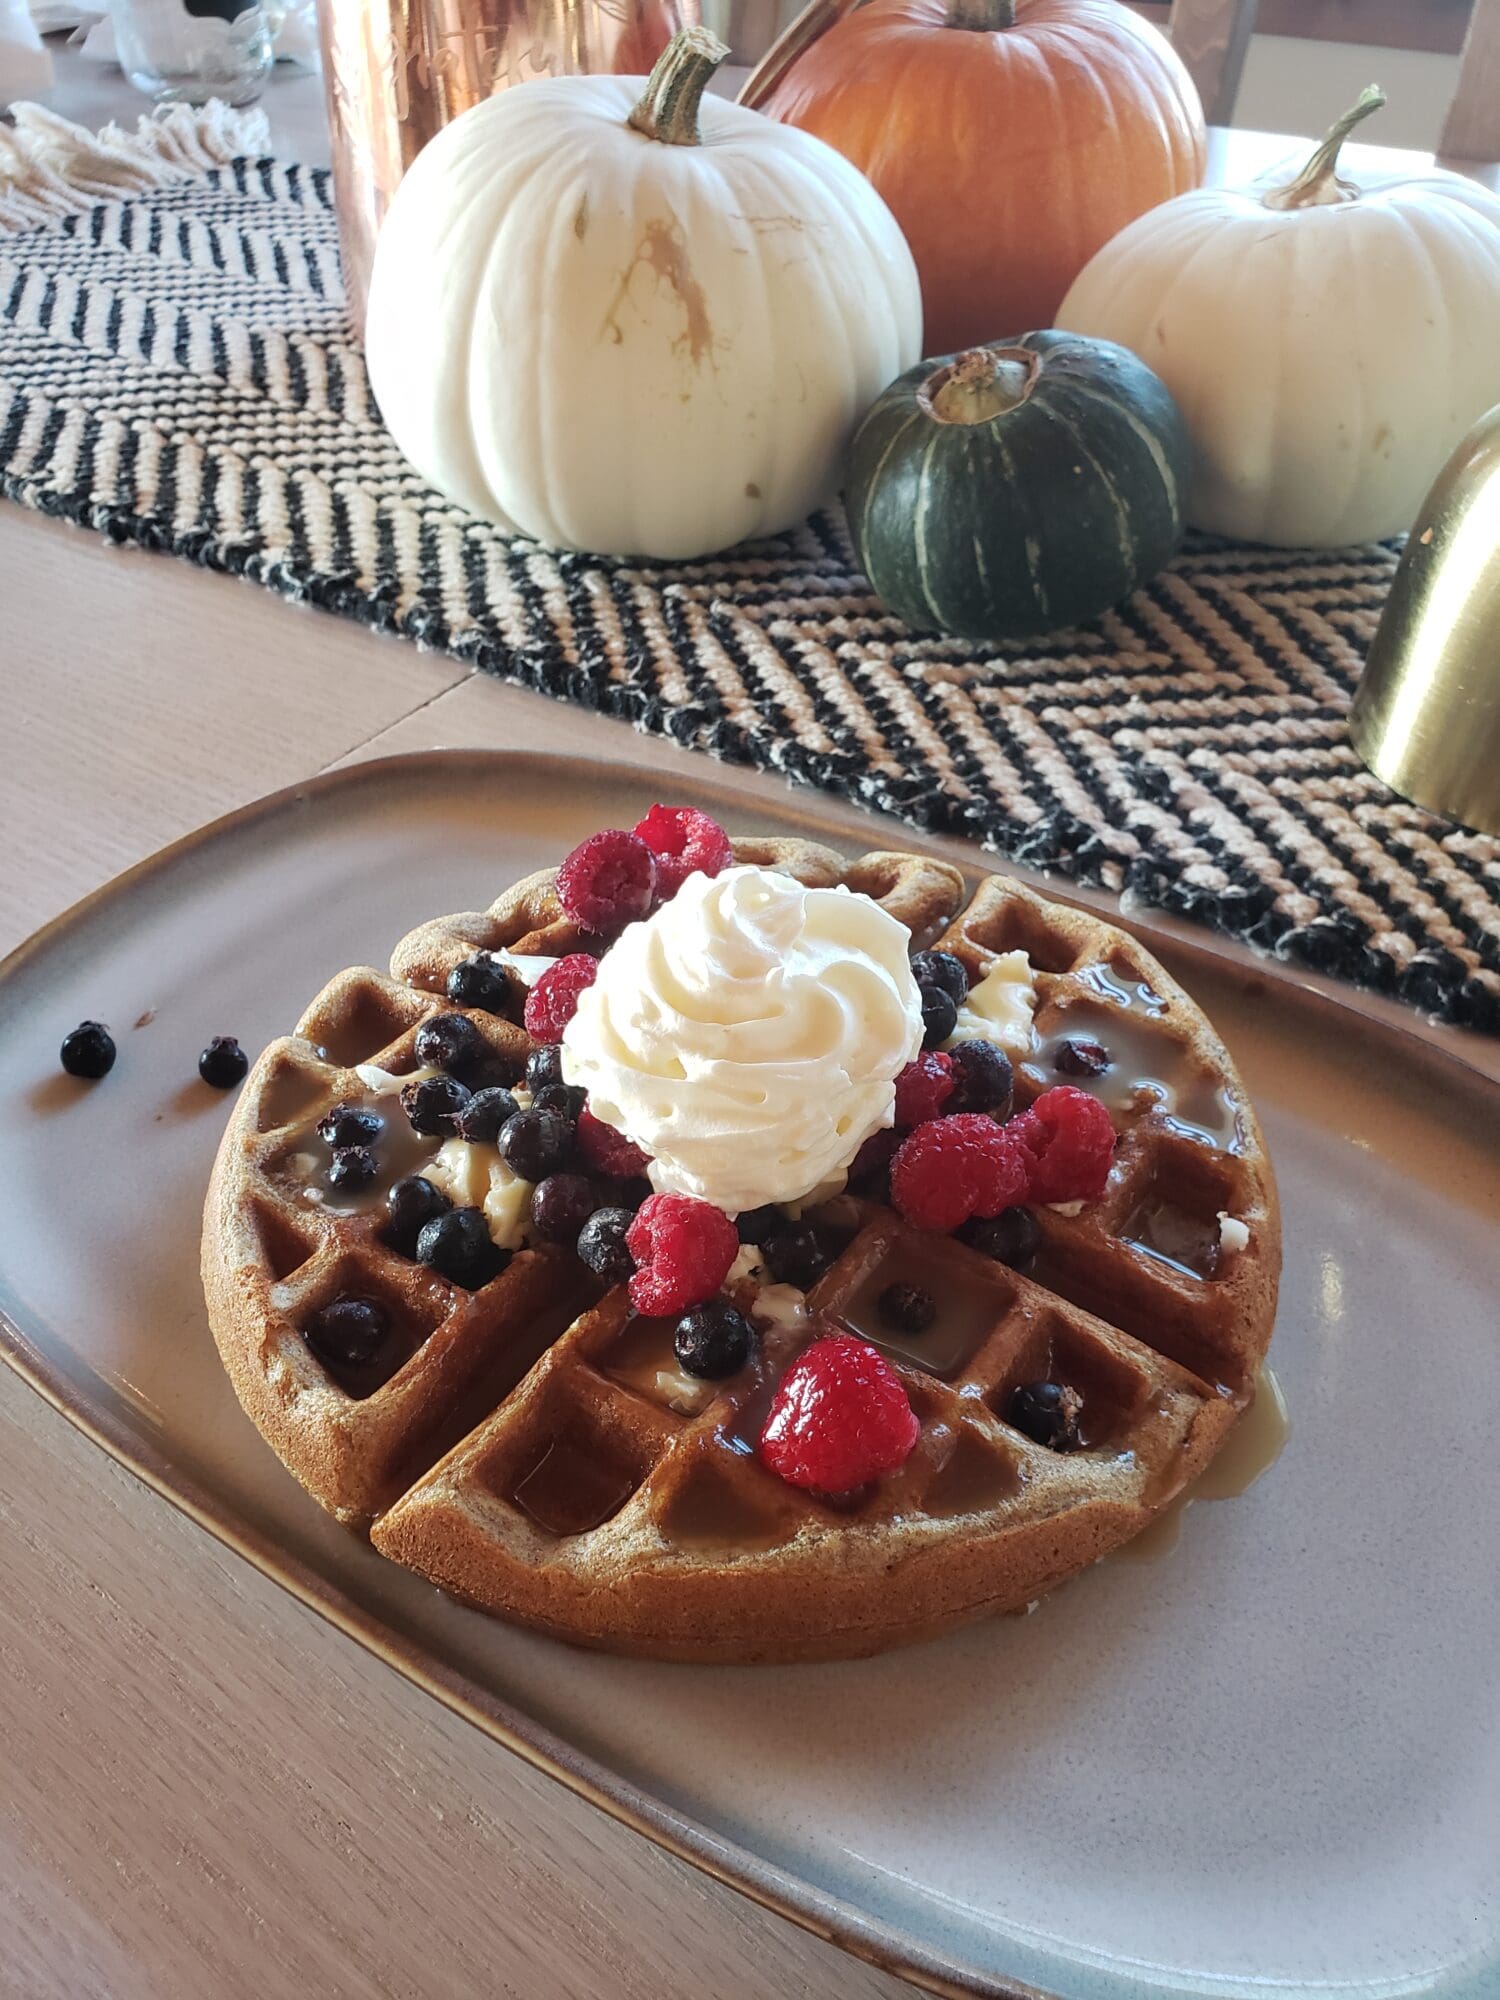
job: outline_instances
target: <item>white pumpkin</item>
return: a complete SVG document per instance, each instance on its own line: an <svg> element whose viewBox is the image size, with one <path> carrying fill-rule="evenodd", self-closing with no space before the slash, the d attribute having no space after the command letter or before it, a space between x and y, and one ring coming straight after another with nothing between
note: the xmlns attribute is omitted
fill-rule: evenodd
<svg viewBox="0 0 1500 2000"><path fill-rule="evenodd" d="M1302 174L1289 185L1202 189L1173 199L1138 219L1099 252L1076 279L1058 315L1061 327L1128 345L1167 383L1196 448L1188 522L1212 533L1282 546L1337 546L1394 535L1408 529L1436 473L1473 422L1500 398L1500 198L1447 171L1338 177L1337 150L1355 123L1385 101L1371 90L1334 129Z"/></svg>
<svg viewBox="0 0 1500 2000"><path fill-rule="evenodd" d="M836 490L846 441L864 408L921 353L921 297L913 260L895 219L860 173L818 139L701 91L726 51L701 28L676 36L643 91L641 78L573 77L531 82L473 107L425 147L398 190L377 241L366 325L368 371L395 442L424 476L472 511L553 546L682 560L793 525Z"/></svg>

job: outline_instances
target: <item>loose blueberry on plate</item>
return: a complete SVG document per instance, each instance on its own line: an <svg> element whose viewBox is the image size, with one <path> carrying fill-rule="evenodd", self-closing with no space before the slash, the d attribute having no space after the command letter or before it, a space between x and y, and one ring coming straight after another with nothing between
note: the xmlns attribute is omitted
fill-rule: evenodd
<svg viewBox="0 0 1500 2000"><path fill-rule="evenodd" d="M542 1090L552 1085L564 1083L561 1044L545 1044L533 1051L527 1061L525 1072L525 1084L534 1096Z"/></svg>
<svg viewBox="0 0 1500 2000"><path fill-rule="evenodd" d="M502 1127L517 1114L516 1100L509 1090L502 1087L489 1087L474 1093L456 1114L456 1130L459 1137L471 1144L496 1144Z"/></svg>
<svg viewBox="0 0 1500 2000"><path fill-rule="evenodd" d="M483 1212L476 1207L450 1210L421 1227L416 1246L418 1261L452 1282L470 1290L477 1290L503 1267L502 1256L491 1239Z"/></svg>
<svg viewBox="0 0 1500 2000"><path fill-rule="evenodd" d="M929 1049L938 1048L952 1036L957 1026L957 1005L949 993L939 986L919 986L923 1025L923 1047Z"/></svg>
<svg viewBox="0 0 1500 2000"><path fill-rule="evenodd" d="M379 1173L379 1163L373 1151L364 1146L348 1146L334 1150L326 1174L326 1182L330 1188L345 1194L361 1191L373 1185Z"/></svg>
<svg viewBox="0 0 1500 2000"><path fill-rule="evenodd" d="M466 1086L451 1076L440 1075L420 1079L407 1084L400 1093L400 1101L413 1130L422 1136L446 1139L456 1134L458 1117L470 1100L471 1094Z"/></svg>
<svg viewBox="0 0 1500 2000"><path fill-rule="evenodd" d="M519 1111L500 1130L498 1143L502 1156L517 1176L537 1183L565 1167L572 1149L574 1130L572 1123L555 1110L534 1109Z"/></svg>
<svg viewBox="0 0 1500 2000"><path fill-rule="evenodd" d="M913 974L920 986L934 986L947 993L957 1005L962 1003L969 993L970 983L967 968L955 954L939 950L930 950L916 953L911 960Z"/></svg>
<svg viewBox="0 0 1500 2000"><path fill-rule="evenodd" d="M201 1079L213 1088L224 1090L230 1089L242 1082L248 1071L249 1061L237 1039L227 1036L213 1037L198 1057L198 1069Z"/></svg>
<svg viewBox="0 0 1500 2000"><path fill-rule="evenodd" d="M488 954L480 953L455 965L448 974L445 986L446 997L456 1005L497 1014L505 1014L512 998L510 979L504 967Z"/></svg>
<svg viewBox="0 0 1500 2000"><path fill-rule="evenodd" d="M634 1261L625 1243L625 1237L634 1219L634 1211L621 1207L607 1207L595 1210L582 1227L577 1242L577 1254L586 1267L607 1285L624 1283L634 1271Z"/></svg>
<svg viewBox="0 0 1500 2000"><path fill-rule="evenodd" d="M992 1218L973 1218L961 1225L957 1233L960 1240L995 1261L1024 1274L1034 1261L1040 1242L1040 1230L1032 1211L1017 1205Z"/></svg>
<svg viewBox="0 0 1500 2000"><path fill-rule="evenodd" d="M750 1322L733 1305L717 1299L686 1313L678 1322L674 1336L674 1351L686 1373L703 1379L720 1380L738 1372L748 1363L756 1338Z"/></svg>
<svg viewBox="0 0 1500 2000"><path fill-rule="evenodd" d="M448 1213L453 1205L449 1197L433 1183L420 1175L410 1175L396 1182L387 1193L388 1221L383 1240L404 1255L414 1257L419 1233L426 1224Z"/></svg>
<svg viewBox="0 0 1500 2000"><path fill-rule="evenodd" d="M371 1109L345 1102L335 1105L319 1122L317 1128L319 1136L332 1149L373 1145L380 1137L384 1129L384 1119Z"/></svg>
<svg viewBox="0 0 1500 2000"><path fill-rule="evenodd" d="M1095 1077L1105 1074L1112 1066L1112 1059L1107 1049L1098 1041L1087 1038L1068 1038L1060 1044L1054 1054L1053 1067L1057 1072L1067 1075L1083 1077Z"/></svg>
<svg viewBox="0 0 1500 2000"><path fill-rule="evenodd" d="M920 1286L910 1283L893 1283L882 1290L877 1299L877 1308L882 1320L893 1329L913 1336L922 1334L929 1329L936 1317L937 1307L933 1296Z"/></svg>
<svg viewBox="0 0 1500 2000"><path fill-rule="evenodd" d="M951 1112L981 1112L1004 1121L1012 1106L1014 1079L1013 1067L1008 1055L994 1044L978 1039L959 1042L948 1052L953 1065L955 1088L947 1108Z"/></svg>
<svg viewBox="0 0 1500 2000"><path fill-rule="evenodd" d="M1077 1422L1083 1400L1076 1389L1051 1381L1040 1381L1017 1386L1005 1411L1006 1421L1034 1442L1054 1451L1067 1452L1078 1449L1082 1443Z"/></svg>
<svg viewBox="0 0 1500 2000"><path fill-rule="evenodd" d="M388 1322L384 1309L374 1301L351 1295L341 1295L320 1309L304 1328L304 1339L320 1360L337 1365L365 1365L374 1360L386 1335Z"/></svg>
<svg viewBox="0 0 1500 2000"><path fill-rule="evenodd" d="M465 1015L440 1013L423 1023L416 1034L415 1049L420 1063L466 1080L488 1061L491 1053L482 1033Z"/></svg>
<svg viewBox="0 0 1500 2000"><path fill-rule="evenodd" d="M830 1260L817 1234L808 1224L784 1222L780 1228L764 1237L759 1246L765 1266L775 1281L806 1290L822 1275Z"/></svg>
<svg viewBox="0 0 1500 2000"><path fill-rule="evenodd" d="M554 1242L576 1242L586 1222L600 1204L600 1195L595 1183L583 1175L558 1171L538 1182L532 1193L530 1207L531 1220L536 1233L544 1240Z"/></svg>
<svg viewBox="0 0 1500 2000"><path fill-rule="evenodd" d="M86 1020L64 1037L60 1049L60 1063L66 1073L82 1080L100 1080L112 1068L116 1058L116 1046L107 1028L97 1021Z"/></svg>

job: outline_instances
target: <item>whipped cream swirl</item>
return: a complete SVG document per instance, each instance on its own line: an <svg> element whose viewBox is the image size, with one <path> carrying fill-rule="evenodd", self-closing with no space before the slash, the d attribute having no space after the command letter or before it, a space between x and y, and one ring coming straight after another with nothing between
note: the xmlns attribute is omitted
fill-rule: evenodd
<svg viewBox="0 0 1500 2000"><path fill-rule="evenodd" d="M733 1214L773 1202L793 1202L843 1173L867 1137L894 1120L894 1078L922 1047L922 1018L905 929L870 898L841 889L806 888L785 874L743 865L714 876L694 875L652 918L628 927L601 962L598 979L583 993L563 1040L563 1075L589 1092L591 1110L652 1156L651 1180L658 1191L692 1194Z"/></svg>

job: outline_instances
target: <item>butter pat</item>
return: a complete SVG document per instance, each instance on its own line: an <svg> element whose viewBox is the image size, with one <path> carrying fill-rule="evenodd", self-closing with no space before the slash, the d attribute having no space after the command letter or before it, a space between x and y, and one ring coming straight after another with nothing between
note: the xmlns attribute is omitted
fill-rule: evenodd
<svg viewBox="0 0 1500 2000"><path fill-rule="evenodd" d="M1222 1254L1230 1254L1242 1251L1248 1247L1250 1240L1250 1232L1245 1222L1221 1210L1218 1215L1219 1227L1219 1247Z"/></svg>
<svg viewBox="0 0 1500 2000"><path fill-rule="evenodd" d="M770 1284L761 1287L751 1302L750 1317L755 1323L784 1331L800 1331L809 1324L809 1316L805 1294L799 1289L787 1284Z"/></svg>
<svg viewBox="0 0 1500 2000"><path fill-rule="evenodd" d="M445 1141L423 1174L459 1207L478 1207L484 1213L492 1240L501 1249L515 1251L524 1246L533 1184L515 1175L496 1147L453 1138Z"/></svg>
<svg viewBox="0 0 1500 2000"><path fill-rule="evenodd" d="M513 972L528 989L534 986L549 967L556 963L555 959L539 955L517 955L502 947L485 955L496 963Z"/></svg>
<svg viewBox="0 0 1500 2000"><path fill-rule="evenodd" d="M991 1042L1015 1057L1029 1053L1034 1045L1033 1023L1038 999L1028 955L1020 949L1001 955L969 992L958 1012L956 1029L945 1046L950 1049L958 1042L977 1039Z"/></svg>

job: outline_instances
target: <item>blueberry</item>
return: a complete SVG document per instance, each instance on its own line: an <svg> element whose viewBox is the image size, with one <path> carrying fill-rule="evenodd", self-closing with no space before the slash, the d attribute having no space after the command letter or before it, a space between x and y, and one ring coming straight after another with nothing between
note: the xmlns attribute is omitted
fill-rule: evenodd
<svg viewBox="0 0 1500 2000"><path fill-rule="evenodd" d="M919 986L923 1026L923 1047L929 1049L938 1048L952 1036L957 1026L957 1006L951 995L938 986Z"/></svg>
<svg viewBox="0 0 1500 2000"><path fill-rule="evenodd" d="M533 1190L530 1207L531 1220L538 1237L551 1242L576 1242L585 1224L601 1203L600 1193L595 1183L583 1175L569 1172L548 1174Z"/></svg>
<svg viewBox="0 0 1500 2000"><path fill-rule="evenodd" d="M1087 1038L1070 1038L1061 1042L1054 1053L1053 1066L1057 1072L1067 1075L1092 1078L1105 1074L1112 1066L1112 1059L1107 1049L1097 1041Z"/></svg>
<svg viewBox="0 0 1500 2000"><path fill-rule="evenodd" d="M576 1123L587 1102L587 1093L585 1089L564 1083L552 1083L533 1093L533 1108L556 1110L571 1123Z"/></svg>
<svg viewBox="0 0 1500 2000"><path fill-rule="evenodd" d="M432 1182L419 1175L410 1175L396 1182L387 1193L388 1221L383 1240L403 1255L413 1258L419 1233L427 1223L449 1212L452 1207L451 1199Z"/></svg>
<svg viewBox="0 0 1500 2000"><path fill-rule="evenodd" d="M415 1041L416 1054L420 1063L466 1080L489 1060L491 1052L484 1037L472 1021L463 1015L450 1013L433 1016L418 1029Z"/></svg>
<svg viewBox="0 0 1500 2000"><path fill-rule="evenodd" d="M636 1267L623 1239L635 1218L630 1210L617 1207L596 1209L581 1228L577 1244L577 1254L586 1267L609 1286L624 1283Z"/></svg>
<svg viewBox="0 0 1500 2000"><path fill-rule="evenodd" d="M739 1372L748 1362L755 1343L754 1329L744 1315L726 1301L714 1300L687 1313L678 1322L674 1336L674 1351L686 1373L704 1379L719 1380Z"/></svg>
<svg viewBox="0 0 1500 2000"><path fill-rule="evenodd" d="M214 1088L224 1090L234 1088L243 1080L248 1071L249 1061L238 1041L233 1037L217 1036L211 1039L198 1058L198 1071L202 1080Z"/></svg>
<svg viewBox="0 0 1500 2000"><path fill-rule="evenodd" d="M573 1145L574 1131L572 1123L555 1110L533 1108L517 1112L501 1129L498 1140L500 1152L517 1176L537 1183L566 1166Z"/></svg>
<svg viewBox="0 0 1500 2000"><path fill-rule="evenodd" d="M329 1187L342 1193L358 1192L371 1186L379 1175L379 1164L373 1151L363 1146L346 1146L333 1152L325 1177Z"/></svg>
<svg viewBox="0 0 1500 2000"><path fill-rule="evenodd" d="M882 1289L877 1301L877 1309L882 1320L892 1328L910 1335L919 1335L927 1331L936 1317L937 1307L933 1296L920 1286L909 1283L894 1283Z"/></svg>
<svg viewBox="0 0 1500 2000"><path fill-rule="evenodd" d="M471 1207L451 1210L426 1223L418 1234L416 1246L417 1260L452 1282L472 1291L478 1289L504 1268L503 1254L493 1244L482 1209Z"/></svg>
<svg viewBox="0 0 1500 2000"><path fill-rule="evenodd" d="M387 1333L388 1321L384 1309L374 1301L351 1295L341 1295L315 1313L304 1329L304 1340L321 1361L337 1365L366 1365L374 1360Z"/></svg>
<svg viewBox="0 0 1500 2000"><path fill-rule="evenodd" d="M765 1266L774 1280L805 1290L811 1286L827 1267L830 1259L816 1232L806 1224L783 1221L781 1227L764 1238L759 1246Z"/></svg>
<svg viewBox="0 0 1500 2000"><path fill-rule="evenodd" d="M62 1067L68 1074L80 1079L97 1080L108 1074L116 1059L116 1046L107 1028L99 1022L86 1020L68 1034L61 1043L60 1058Z"/></svg>
<svg viewBox="0 0 1500 2000"><path fill-rule="evenodd" d="M1078 1417L1083 1401L1076 1390L1052 1381L1039 1381L1018 1386L1010 1398L1005 1413L1006 1422L1034 1442L1056 1451L1065 1452L1078 1449L1082 1442L1078 1427Z"/></svg>
<svg viewBox="0 0 1500 2000"><path fill-rule="evenodd" d="M911 962L913 973L920 987L936 987L949 995L956 1005L962 1004L970 989L969 973L963 962L954 954L937 949L916 953Z"/></svg>
<svg viewBox="0 0 1500 2000"><path fill-rule="evenodd" d="M456 1124L457 1136L472 1144L495 1144L503 1125L517 1113L516 1100L509 1090L502 1087L488 1087L474 1093L457 1113Z"/></svg>
<svg viewBox="0 0 1500 2000"><path fill-rule="evenodd" d="M742 1244L762 1245L768 1237L786 1227L786 1218L780 1208L773 1204L767 1204L755 1209L741 1213L736 1219L736 1229Z"/></svg>
<svg viewBox="0 0 1500 2000"><path fill-rule="evenodd" d="M447 977L445 988L447 998L456 1005L497 1014L505 1014L512 1000L511 981L504 967L488 954L480 953L452 967Z"/></svg>
<svg viewBox="0 0 1500 2000"><path fill-rule="evenodd" d="M560 1044L548 1044L537 1048L528 1059L525 1072L525 1083L533 1095L553 1084L561 1084L565 1081L562 1070L562 1052Z"/></svg>
<svg viewBox="0 0 1500 2000"><path fill-rule="evenodd" d="M446 1139L456 1133L458 1116L469 1102L471 1093L466 1086L452 1077L441 1075L419 1079L407 1084L399 1094L402 1107L412 1127L419 1135Z"/></svg>
<svg viewBox="0 0 1500 2000"><path fill-rule="evenodd" d="M1012 1063L1006 1053L995 1045L983 1040L958 1041L948 1052L954 1065L955 1090L945 1109L949 1112L988 1113L1002 1120L1008 1117L1012 1103L1014 1079Z"/></svg>
<svg viewBox="0 0 1500 2000"><path fill-rule="evenodd" d="M992 1218L973 1218L961 1225L957 1233L960 1240L995 1261L1023 1273L1029 1269L1035 1258L1040 1240L1040 1231L1034 1215L1026 1207L1013 1207Z"/></svg>
<svg viewBox="0 0 1500 2000"><path fill-rule="evenodd" d="M344 1102L334 1106L319 1122L317 1129L319 1135L329 1147L334 1149L372 1145L379 1139L384 1129L384 1120L377 1112L352 1103Z"/></svg>

